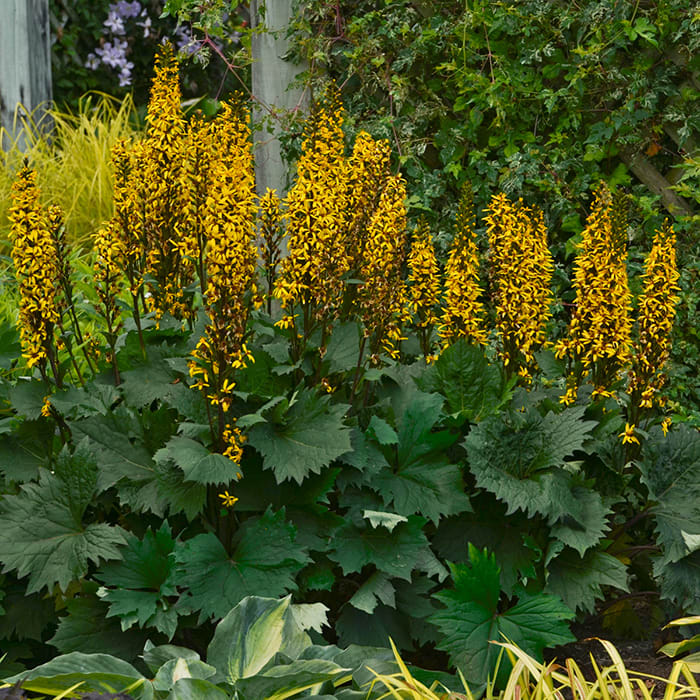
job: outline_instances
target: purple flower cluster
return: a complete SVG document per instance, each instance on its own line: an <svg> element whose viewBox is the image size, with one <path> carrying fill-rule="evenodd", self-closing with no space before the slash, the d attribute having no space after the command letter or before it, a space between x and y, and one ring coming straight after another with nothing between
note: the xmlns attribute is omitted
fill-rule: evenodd
<svg viewBox="0 0 700 700"><path fill-rule="evenodd" d="M134 65L128 58L131 48L129 43L126 39L127 33L133 36L133 29L138 27L143 38L146 39L152 36L152 20L148 13L139 0L119 0L110 4L107 17L103 24L105 37L102 41L101 45L88 55L85 66L93 71L103 65L118 72L120 88L131 85Z"/></svg>

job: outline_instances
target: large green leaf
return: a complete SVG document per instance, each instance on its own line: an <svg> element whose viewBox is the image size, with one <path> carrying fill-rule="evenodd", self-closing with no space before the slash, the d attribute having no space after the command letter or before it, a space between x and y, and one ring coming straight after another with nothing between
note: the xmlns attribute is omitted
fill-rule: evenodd
<svg viewBox="0 0 700 700"><path fill-rule="evenodd" d="M627 569L620 560L604 552L589 550L582 556L568 547L548 564L548 577L545 591L559 597L572 610L593 613L596 602L604 596L601 586L610 586L628 593Z"/></svg>
<svg viewBox="0 0 700 700"><path fill-rule="evenodd" d="M437 360L422 377L419 384L424 391L437 392L446 399L450 412L455 416L460 416L473 421L479 421L497 409L507 398L505 383L498 365L489 363L480 347L467 344L464 339L460 339L441 353Z"/></svg>
<svg viewBox="0 0 700 700"><path fill-rule="evenodd" d="M199 535L186 541L174 551L177 564L176 575L177 584L186 591L188 607L201 611L200 618L215 617L221 618L247 595L281 596L295 588L295 576L309 560L305 550L295 543L294 527L285 522L285 511L281 510L277 513L268 510L262 517L246 520L235 537L232 556L228 555L220 541L211 533Z"/></svg>
<svg viewBox="0 0 700 700"><path fill-rule="evenodd" d="M446 463L442 458L436 457L433 461L426 459L418 463L413 463L396 471L386 467L372 480L371 485L378 490L387 506L393 506L397 512L404 516L416 514L423 515L437 525L441 518L471 510L470 501L464 490L464 485L460 468L456 465Z"/></svg>
<svg viewBox="0 0 700 700"><path fill-rule="evenodd" d="M183 472L168 460L156 464L152 478L146 481L133 483L123 483L118 486L118 491L121 502L130 506L137 511L149 511L164 518L167 513L184 513L188 520L192 521L201 513L206 504L207 492L207 486L193 481L185 481Z"/></svg>
<svg viewBox="0 0 700 700"><path fill-rule="evenodd" d="M357 322L344 322L335 326L327 345L324 360L329 363L330 372L334 373L347 371L356 367L358 362L361 331Z"/></svg>
<svg viewBox="0 0 700 700"><path fill-rule="evenodd" d="M482 471L489 468L496 468L518 479L524 479L538 472L565 465L566 457L582 447L595 423L582 420L585 407L574 407L566 409L558 414L550 412L543 417L532 407L524 413L513 411L489 418L472 428L464 443L468 455L470 467Z"/></svg>
<svg viewBox="0 0 700 700"><path fill-rule="evenodd" d="M80 580L87 572L89 562L120 558L119 546L125 543L122 528L104 523L83 524L82 517L95 489L96 467L88 446L84 440L71 456L66 447L60 455L55 475L42 469L38 483L23 484L18 495L4 497L0 504L0 560L4 566L4 571L15 571L19 577L29 576L27 592L32 593L46 587L50 590L56 583L64 591L72 581Z"/></svg>
<svg viewBox="0 0 700 700"><path fill-rule="evenodd" d="M202 484L225 484L237 480L238 466L228 458L221 454L211 452L199 442L185 437L172 437L164 447L156 453L155 460L159 462L168 459L172 460L183 472L185 481L192 481Z"/></svg>
<svg viewBox="0 0 700 700"><path fill-rule="evenodd" d="M123 632L119 623L115 618L106 618L109 607L96 596L97 584L87 580L82 587L81 595L73 598L66 603L67 614L60 617L57 629L49 643L65 654L70 652L97 653L109 649L120 658L133 661L142 651L148 635L146 631L133 628Z"/></svg>
<svg viewBox="0 0 700 700"><path fill-rule="evenodd" d="M421 514L437 524L442 516L459 514L470 508L469 500L465 493L460 468L449 463L444 452L458 437L445 430L439 431L432 430L441 417L443 398L437 394L427 394L412 387L407 387L394 400L397 429L395 433L386 422L374 415L369 424L367 434L376 439L385 455L387 464L369 482L372 488L379 491L387 507L392 507L401 515Z"/></svg>
<svg viewBox="0 0 700 700"><path fill-rule="evenodd" d="M329 558L340 565L344 574L359 572L366 566L372 564L380 571L395 577L410 581L411 573L416 568L425 570L437 565L433 571L438 572L441 567L430 550L427 539L422 529L426 521L418 516L410 516L407 522L399 524L391 531L383 527L361 527L350 522L339 528L332 541Z"/></svg>
<svg viewBox="0 0 700 700"><path fill-rule="evenodd" d="M510 640L531 655L541 660L543 648L575 641L566 621L574 618L574 613L556 597L544 594L522 597L517 604L504 610L499 607L500 593L500 571L493 556L470 545L469 550L470 566L463 564L451 564L454 588L436 593L435 597L445 605L445 609L430 617L444 636L438 647L449 653L452 663L461 670L472 687L483 687L494 669L500 648L488 642Z"/></svg>
<svg viewBox="0 0 700 700"><path fill-rule="evenodd" d="M262 670L276 654L281 653L295 660L312 642L293 613L290 595L280 600L255 596L250 596L241 600L219 623L207 651L207 662L217 668L217 678L233 685L240 679L253 676Z"/></svg>
<svg viewBox="0 0 700 700"><path fill-rule="evenodd" d="M168 526L165 522L157 533L149 529L141 540L131 533L126 534L127 545L121 552L123 557L121 561L108 563L102 566L96 577L106 585L97 594L110 605L108 617L116 616L120 618L122 631L137 624L141 627L153 627L166 635L168 639L172 638L177 626L177 612L168 602L167 598L176 594L176 588L170 577L175 563L170 555L176 546Z"/></svg>
<svg viewBox="0 0 700 700"><path fill-rule="evenodd" d="M20 680L24 690L45 694L56 695L81 681L80 692L92 691L98 693L109 692L123 692L139 700L151 700L154 694L152 683L128 663L108 654L84 654L80 652L73 652L56 658L29 671L23 672L6 680L9 684Z"/></svg>
<svg viewBox="0 0 700 700"><path fill-rule="evenodd" d="M533 579L537 577L535 566L542 554L534 539L538 534L536 522L519 512L506 516L506 509L504 505L496 501L491 494L483 493L474 503L474 513L444 520L431 540L431 544L439 556L444 560L460 562L466 560L469 542L480 549L486 548L494 554L501 569L501 589L507 596L513 596L516 587L523 577Z"/></svg>
<svg viewBox="0 0 700 700"><path fill-rule="evenodd" d="M303 390L284 416L266 416L266 422L253 425L248 432L249 443L263 455L265 468L272 470L278 483L293 479L300 484L311 473L319 473L322 468L351 449L350 429L342 422L348 406L330 404L329 397L322 397L310 390Z"/></svg>
<svg viewBox="0 0 700 700"><path fill-rule="evenodd" d="M92 382L84 387L68 387L53 394L50 398L51 403L65 418L76 419L98 414L105 415L120 398L119 390L112 384L104 384L96 382Z"/></svg>
<svg viewBox="0 0 700 700"><path fill-rule="evenodd" d="M654 563L654 573L659 583L662 598L671 601L680 608L694 614L700 613L700 551L694 551L693 553L675 562L665 562L659 557Z"/></svg>
<svg viewBox="0 0 700 700"><path fill-rule="evenodd" d="M167 700L230 700L230 694L221 688L206 680L195 678L179 678L173 685L171 691L167 697Z"/></svg>
<svg viewBox="0 0 700 700"><path fill-rule="evenodd" d="M655 517L658 541L662 548L661 565L681 560L691 553L688 535L700 535L700 433L691 428L681 426L665 436L659 428L653 428L643 446L641 458L638 463L642 481L648 487L650 500L657 502L651 511Z"/></svg>
<svg viewBox="0 0 700 700"><path fill-rule="evenodd" d="M72 423L71 428L75 437L80 438L86 436L90 438L99 469L98 480L98 491L105 491L123 478L130 482L149 481L155 477L155 465L149 452L144 446L141 427L135 415L128 409L120 405L116 410L105 416L95 416Z"/></svg>
<svg viewBox="0 0 700 700"><path fill-rule="evenodd" d="M7 480L22 483L37 479L39 468L46 465L51 449L52 432L48 430L45 419L20 421L13 419L11 426L12 433L0 435L0 472Z"/></svg>
<svg viewBox="0 0 700 700"><path fill-rule="evenodd" d="M490 418L472 428L464 443L467 452L469 468L478 486L490 492L507 505L507 516L519 509L531 516L542 515L552 527L552 534L582 554L597 543L607 528L606 518L610 511L597 492L567 467L565 458L582 447L594 423L582 420L583 407L575 407L559 414L549 413L543 417L532 408L524 414L512 412L505 419Z"/></svg>

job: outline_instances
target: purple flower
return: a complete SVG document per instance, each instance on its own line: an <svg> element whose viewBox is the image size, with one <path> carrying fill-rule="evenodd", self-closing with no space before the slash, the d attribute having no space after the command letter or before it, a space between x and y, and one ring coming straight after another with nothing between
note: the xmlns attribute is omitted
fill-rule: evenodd
<svg viewBox="0 0 700 700"><path fill-rule="evenodd" d="M119 69L123 69L127 66L128 62L126 58L127 41L115 38L113 42L105 42L104 46L95 50L95 52L102 60L105 64L113 68Z"/></svg>
<svg viewBox="0 0 700 700"><path fill-rule="evenodd" d="M125 34L125 28L123 19L113 10L109 12L107 19L106 19L103 24L105 28L109 30L112 34L119 35Z"/></svg>
<svg viewBox="0 0 700 700"><path fill-rule="evenodd" d="M119 1L110 5L110 10L114 11L117 15L123 19L126 19L138 16L142 9L141 4L138 0L134 0L130 2L127 0L119 0Z"/></svg>

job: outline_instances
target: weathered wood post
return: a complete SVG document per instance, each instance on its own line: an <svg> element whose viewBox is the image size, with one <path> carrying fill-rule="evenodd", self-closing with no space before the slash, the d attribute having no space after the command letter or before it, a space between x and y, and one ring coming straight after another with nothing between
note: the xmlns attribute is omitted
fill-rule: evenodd
<svg viewBox="0 0 700 700"><path fill-rule="evenodd" d="M10 137L19 139L20 148L22 144L20 116L31 113L34 122L50 128L45 112L52 98L51 62L48 0L0 0L0 123ZM5 142L1 145L5 148L9 145Z"/></svg>
<svg viewBox="0 0 700 700"><path fill-rule="evenodd" d="M274 113L284 113L297 108L305 108L302 89L290 88L291 83L304 68L284 60L289 44L286 34L291 17L293 0L252 0L250 4L251 28L264 24L266 30L252 35L252 88L254 96ZM255 164L257 192L262 195L268 187L277 190L279 197L286 192L287 170L281 152L279 120L274 118L265 120L271 126L272 134L265 130L256 134ZM255 119L270 116L264 107L255 109Z"/></svg>

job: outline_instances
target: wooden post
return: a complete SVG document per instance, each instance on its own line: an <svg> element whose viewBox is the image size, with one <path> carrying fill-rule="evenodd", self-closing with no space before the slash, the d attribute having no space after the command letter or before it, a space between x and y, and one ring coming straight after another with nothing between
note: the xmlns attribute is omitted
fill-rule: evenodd
<svg viewBox="0 0 700 700"><path fill-rule="evenodd" d="M21 132L21 117L31 113L33 122L48 130L50 125L45 113L52 99L51 62L48 0L0 0L0 124L7 132L3 137L3 148L7 147L6 136L19 139L19 146L23 147Z"/></svg>
<svg viewBox="0 0 700 700"><path fill-rule="evenodd" d="M255 152L256 188L261 196L268 187L277 191L279 197L285 194L287 182L287 166L283 161L281 152L279 119L272 117L266 107L273 113L283 114L297 108L305 108L303 90L297 88L291 89L290 85L304 67L295 65L283 59L290 46L286 34L291 17L293 0L252 0L250 4L251 28L264 24L264 31L252 35L252 88L254 96L262 105L254 110L256 119L265 118L265 127L262 132L257 132Z"/></svg>

